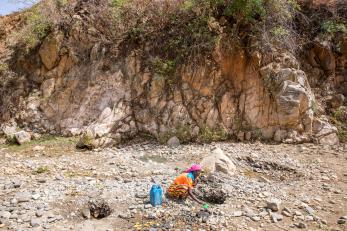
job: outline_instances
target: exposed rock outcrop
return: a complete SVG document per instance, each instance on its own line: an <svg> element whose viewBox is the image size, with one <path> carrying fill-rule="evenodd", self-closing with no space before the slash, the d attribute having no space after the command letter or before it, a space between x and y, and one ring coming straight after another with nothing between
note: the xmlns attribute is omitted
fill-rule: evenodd
<svg viewBox="0 0 347 231"><path fill-rule="evenodd" d="M3 122L13 117L20 124L37 132L68 135L83 135L78 146L90 148L115 144L123 140L141 133L147 133L159 139L168 135L180 137L172 132L185 128L185 136L190 140L194 140L207 129L213 134L221 131L229 136L234 135L241 140L250 140L254 138L273 139L279 142L306 142L313 138L324 143L337 143L336 130L332 128L326 133L329 122L325 121L323 125L314 113L315 97L311 89L309 81L297 58L287 52L272 51L271 58L263 55L256 51L250 54L248 50L235 46L226 51L222 46L225 42L221 34L209 60L196 64L188 61L176 69L174 78L168 74L160 74L147 68L142 58L146 50L131 49L124 53L120 53L121 45L117 43L111 45L100 38L104 33L100 27L96 28L87 20L82 21L81 11L77 11L68 27L54 29L43 41L38 49L29 54L30 60L23 54L17 54L13 67L20 67L22 78L16 79L16 88L11 95L5 95L1 102L2 108L14 108L13 102L17 102L18 107L14 110L3 111L0 115ZM326 44L322 47L318 43L313 46L308 61L312 67L333 73L336 68L334 55Z"/></svg>

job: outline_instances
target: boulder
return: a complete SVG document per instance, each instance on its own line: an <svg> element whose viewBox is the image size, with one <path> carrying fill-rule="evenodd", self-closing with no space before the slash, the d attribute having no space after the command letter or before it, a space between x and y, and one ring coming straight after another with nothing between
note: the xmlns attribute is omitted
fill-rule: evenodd
<svg viewBox="0 0 347 231"><path fill-rule="evenodd" d="M231 175L235 175L236 167L232 160L227 156L224 153L220 148L215 148L217 149L212 150L212 152L206 156L205 156L201 162L201 164L204 170L208 171L210 173L217 172L221 172L225 174Z"/></svg>
<svg viewBox="0 0 347 231"><path fill-rule="evenodd" d="M31 138L31 137L30 133L29 133L25 131L21 131L17 132L14 134L14 138L17 143L20 144L27 143L25 142L30 142Z"/></svg>
<svg viewBox="0 0 347 231"><path fill-rule="evenodd" d="M330 145L334 145L339 144L339 139L336 133L331 133L331 134L324 136L318 139L318 142L321 144Z"/></svg>
<svg viewBox="0 0 347 231"><path fill-rule="evenodd" d="M177 147L181 144L180 143L179 139L175 136L173 137L172 137L167 141L167 145L170 147Z"/></svg>
<svg viewBox="0 0 347 231"><path fill-rule="evenodd" d="M14 137L14 135L17 131L17 125L14 121L13 123L8 123L1 125L0 130L0 134L2 134L7 138L5 139L9 139L12 140Z"/></svg>
<svg viewBox="0 0 347 231"><path fill-rule="evenodd" d="M278 129L278 131L277 129L274 135L274 140L277 142L282 142L287 136L287 131L282 129Z"/></svg>

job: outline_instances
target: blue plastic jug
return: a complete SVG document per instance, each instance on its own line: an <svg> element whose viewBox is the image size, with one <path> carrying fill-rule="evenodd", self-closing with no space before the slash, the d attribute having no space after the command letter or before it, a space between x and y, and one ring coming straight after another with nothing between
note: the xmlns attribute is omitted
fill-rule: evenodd
<svg viewBox="0 0 347 231"><path fill-rule="evenodd" d="M163 192L163 191L160 185L154 185L151 187L150 194L150 202L153 207L158 206L156 205L160 205L162 204Z"/></svg>

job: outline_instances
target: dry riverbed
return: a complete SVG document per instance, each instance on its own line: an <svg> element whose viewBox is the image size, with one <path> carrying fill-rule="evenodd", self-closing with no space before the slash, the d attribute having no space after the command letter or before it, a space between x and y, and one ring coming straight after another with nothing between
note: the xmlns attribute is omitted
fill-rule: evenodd
<svg viewBox="0 0 347 231"><path fill-rule="evenodd" d="M226 142L201 145L197 144L181 145L176 148L167 147L151 141L140 141L114 148L91 151L79 151L74 148L76 140L72 139L51 137L50 139L24 145L19 147L2 145L0 151L0 229L7 230L133 230L297 230L347 230L347 145L333 146L321 146L312 144L294 145L274 145L259 143L236 143ZM162 207L153 208L149 203L149 191L153 182L160 183L166 190L173 178L192 163L198 163L213 147L219 147L233 160L237 168L236 175L229 176L219 173L214 176L219 188L226 193L227 199L223 205L211 205L208 210L203 210L201 206L192 201L178 202L167 200ZM81 214L89 200L103 198L109 204L112 211L111 215L103 219L85 218ZM90 216L85 211L84 216Z"/></svg>

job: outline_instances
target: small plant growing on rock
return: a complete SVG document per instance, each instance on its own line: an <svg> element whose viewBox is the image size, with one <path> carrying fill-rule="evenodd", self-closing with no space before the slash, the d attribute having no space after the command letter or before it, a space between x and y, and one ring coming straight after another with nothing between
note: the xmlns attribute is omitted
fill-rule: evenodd
<svg viewBox="0 0 347 231"><path fill-rule="evenodd" d="M198 137L198 141L204 142L205 143L209 143L215 141L221 141L226 140L229 138L229 134L227 132L224 128L214 128L204 127L200 129Z"/></svg>
<svg viewBox="0 0 347 231"><path fill-rule="evenodd" d="M323 22L321 28L323 32L323 33L330 34L335 34L340 32L341 33L346 33L347 31L347 27L345 23L337 21L329 20Z"/></svg>
<svg viewBox="0 0 347 231"><path fill-rule="evenodd" d="M47 173L49 172L49 168L46 166L41 166L37 168L34 173L36 174L40 174Z"/></svg>

